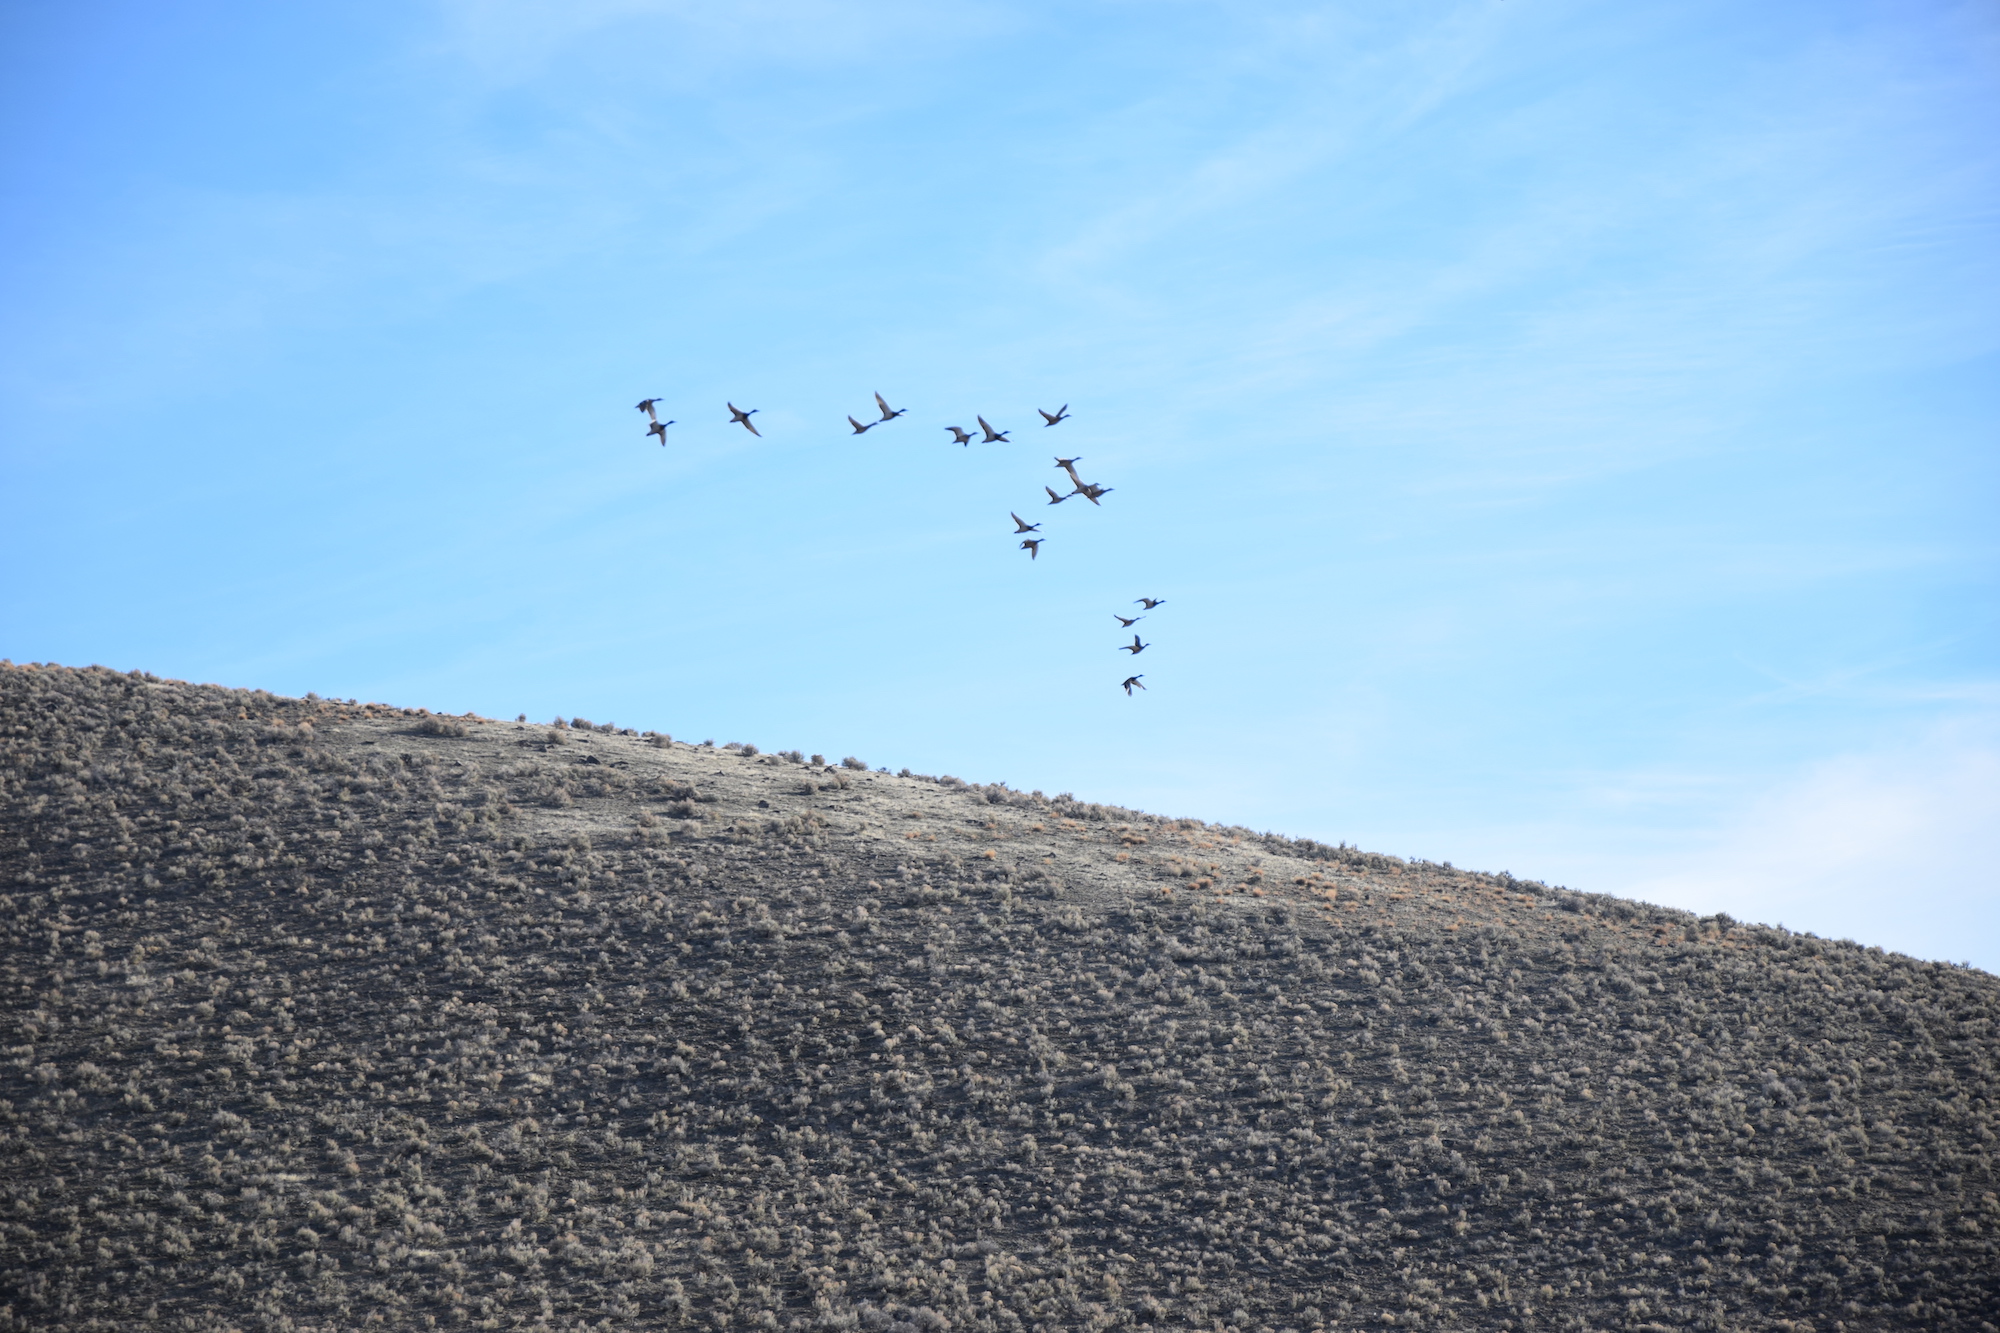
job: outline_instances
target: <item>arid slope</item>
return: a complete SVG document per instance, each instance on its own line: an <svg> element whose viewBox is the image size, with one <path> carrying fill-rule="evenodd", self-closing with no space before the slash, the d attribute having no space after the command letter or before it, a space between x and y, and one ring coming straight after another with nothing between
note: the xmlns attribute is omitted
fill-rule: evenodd
<svg viewBox="0 0 2000 1333"><path fill-rule="evenodd" d="M6 1064L0 1067L0 1326L17 1329L714 1328L848 1329L1994 1328L2000 1321L1994 1165L1996 979L1983 973L1436 866L1009 790L612 733L274 697L103 671L0 666L0 889L5 895Z"/></svg>

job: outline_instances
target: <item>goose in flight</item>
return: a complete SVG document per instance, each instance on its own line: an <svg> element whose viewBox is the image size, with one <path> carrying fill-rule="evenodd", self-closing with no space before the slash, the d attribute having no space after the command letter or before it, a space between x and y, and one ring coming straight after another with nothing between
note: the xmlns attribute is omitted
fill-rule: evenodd
<svg viewBox="0 0 2000 1333"><path fill-rule="evenodd" d="M1017 534L1040 530L1040 524L1029 524L1024 522L1019 515L1010 512L1010 516L1017 525L1016 530Z"/></svg>
<svg viewBox="0 0 2000 1333"><path fill-rule="evenodd" d="M1120 645L1120 650L1130 652L1135 656L1151 645L1141 642L1140 637L1135 633L1132 645Z"/></svg>
<svg viewBox="0 0 2000 1333"><path fill-rule="evenodd" d="M654 422L658 421L655 409L656 405L662 399L656 396L642 400L636 405L636 409L642 411Z"/></svg>
<svg viewBox="0 0 2000 1333"><path fill-rule="evenodd" d="M850 414L847 418L853 428L853 434L858 435L864 434L875 426L881 424L880 422L872 422L865 424L859 422Z"/></svg>
<svg viewBox="0 0 2000 1333"><path fill-rule="evenodd" d="M879 392L875 392L874 398L882 414L879 422L872 424L880 424L891 420L904 414L908 409L892 410Z"/></svg>
<svg viewBox="0 0 2000 1333"><path fill-rule="evenodd" d="M1008 432L997 431L988 423L984 420L983 415L975 418L985 434L981 441L982 443L1003 442L1008 440Z"/></svg>
<svg viewBox="0 0 2000 1333"><path fill-rule="evenodd" d="M648 429L648 435L657 435L663 448L667 442L667 428L676 422L670 420L662 423L656 419Z"/></svg>
<svg viewBox="0 0 2000 1333"><path fill-rule="evenodd" d="M1115 619L1119 620L1122 627L1129 628L1135 623L1144 618L1143 616L1129 618L1113 613Z"/></svg>
<svg viewBox="0 0 2000 1333"><path fill-rule="evenodd" d="M754 435L761 438L761 433L748 418L757 413L760 409L752 409L747 412L737 408L731 403L727 403L728 409L732 415L732 424L741 424Z"/></svg>
<svg viewBox="0 0 2000 1333"><path fill-rule="evenodd" d="M1110 492L1115 488L1103 487L1088 483L1081 484L1076 493L1091 501L1095 505L1099 504L1099 497Z"/></svg>
<svg viewBox="0 0 2000 1333"><path fill-rule="evenodd" d="M1052 505L1061 503L1073 494L1058 495L1052 488L1045 486L1045 491L1050 497L1048 503Z"/></svg>
<svg viewBox="0 0 2000 1333"><path fill-rule="evenodd" d="M1130 696L1135 688L1142 690L1146 688L1140 683L1142 673L1127 678L1121 683L1125 693Z"/></svg>
<svg viewBox="0 0 2000 1333"><path fill-rule="evenodd" d="M1135 603L1141 605L1144 609L1149 611L1159 605L1164 604L1164 599L1156 599L1148 597L1143 597L1139 599L1135 599Z"/></svg>
<svg viewBox="0 0 2000 1333"><path fill-rule="evenodd" d="M1027 538L1020 543L1020 549L1029 549L1031 556L1031 560L1038 558L1039 547L1046 538Z"/></svg>
<svg viewBox="0 0 2000 1333"><path fill-rule="evenodd" d="M1069 415L1066 403L1055 414L1051 414L1037 407L1037 413L1045 419L1045 427L1053 426L1064 420L1068 419Z"/></svg>
<svg viewBox="0 0 2000 1333"><path fill-rule="evenodd" d="M954 441L962 446L968 445L972 438L970 433L956 426L950 426L945 428L954 436Z"/></svg>

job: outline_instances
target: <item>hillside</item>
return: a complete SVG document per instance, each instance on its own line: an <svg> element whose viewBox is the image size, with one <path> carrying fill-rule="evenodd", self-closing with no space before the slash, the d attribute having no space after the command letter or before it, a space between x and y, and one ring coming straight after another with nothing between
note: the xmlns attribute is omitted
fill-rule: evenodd
<svg viewBox="0 0 2000 1333"><path fill-rule="evenodd" d="M2000 1323L1994 977L1859 947L1338 848L1011 790L575 726L524 725L195 686L103 670L0 666L6 1064L0 1068L0 1327L11 1329L709 1328L914 1329L1995 1329Z"/></svg>

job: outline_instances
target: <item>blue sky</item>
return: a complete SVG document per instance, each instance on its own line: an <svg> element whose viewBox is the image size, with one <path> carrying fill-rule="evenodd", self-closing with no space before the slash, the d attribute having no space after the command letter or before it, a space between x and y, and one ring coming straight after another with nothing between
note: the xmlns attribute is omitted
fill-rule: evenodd
<svg viewBox="0 0 2000 1333"><path fill-rule="evenodd" d="M2000 968L2000 560L2000 10L1946 3L991 3L1 5L0 444L10 519L0 532L0 655L507 716L564 714L1062 792L1621 893ZM1041 504L1059 451L1112 492L1101 507ZM1138 626L1152 646L1130 667L1112 614L1144 594L1168 601ZM1011 442L959 449L942 429L983 413ZM630 405L655 393L678 424L663 451ZM1046 523L1040 559L1016 549L1007 511ZM909 415L855 439L877 389ZM761 441L728 424L724 400L759 409ZM1068 403L1075 419L1045 430L1033 410Z"/></svg>

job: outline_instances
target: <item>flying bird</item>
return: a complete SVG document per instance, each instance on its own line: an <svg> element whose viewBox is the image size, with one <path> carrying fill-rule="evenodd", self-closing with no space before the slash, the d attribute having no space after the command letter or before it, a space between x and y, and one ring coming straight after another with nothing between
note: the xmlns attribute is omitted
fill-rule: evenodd
<svg viewBox="0 0 2000 1333"><path fill-rule="evenodd" d="M953 436L955 442L963 446L968 445L972 438L970 433L956 426L945 427Z"/></svg>
<svg viewBox="0 0 2000 1333"><path fill-rule="evenodd" d="M1080 457L1074 458L1063 458L1057 457L1055 461L1055 465L1065 471L1080 493L1086 485L1075 470L1074 464L1081 461Z"/></svg>
<svg viewBox="0 0 2000 1333"><path fill-rule="evenodd" d="M1064 420L1068 419L1069 415L1066 403L1055 414L1051 414L1041 409L1035 409L1045 419L1045 427L1053 426Z"/></svg>
<svg viewBox="0 0 2000 1333"><path fill-rule="evenodd" d="M875 426L881 424L880 422L872 422L865 424L859 422L850 414L848 419L855 435L864 434Z"/></svg>
<svg viewBox="0 0 2000 1333"><path fill-rule="evenodd" d="M1080 484L1076 493L1091 501L1094 505L1099 504L1099 497L1110 492L1113 488L1103 487L1088 483Z"/></svg>
<svg viewBox="0 0 2000 1333"><path fill-rule="evenodd" d="M637 410L644 412L652 421L657 422L658 420L655 409L656 404L662 399L655 397L651 397L640 401L636 406Z"/></svg>
<svg viewBox="0 0 2000 1333"><path fill-rule="evenodd" d="M981 443L1003 442L1008 440L1008 432L996 431L983 417L975 417L978 423L985 433Z"/></svg>
<svg viewBox="0 0 2000 1333"><path fill-rule="evenodd" d="M882 424L904 414L908 409L892 410L878 391L874 396L882 415L879 422L872 424Z"/></svg>
<svg viewBox="0 0 2000 1333"><path fill-rule="evenodd" d="M1031 554L1031 560L1038 558L1039 547L1046 538L1027 538L1020 543L1020 549L1028 549Z"/></svg>
<svg viewBox="0 0 2000 1333"><path fill-rule="evenodd" d="M1010 516L1016 524L1016 534L1040 530L1040 524L1027 524L1018 515L1010 512Z"/></svg>
<svg viewBox="0 0 2000 1333"><path fill-rule="evenodd" d="M1045 491L1050 497L1048 504L1052 505L1061 503L1068 498L1072 498L1070 494L1058 495L1052 488L1045 486Z"/></svg>
<svg viewBox="0 0 2000 1333"><path fill-rule="evenodd" d="M1140 604L1144 609L1149 611L1159 605L1164 604L1164 599L1156 599L1147 597L1143 597L1139 599L1135 599L1136 604Z"/></svg>
<svg viewBox="0 0 2000 1333"><path fill-rule="evenodd" d="M1119 650L1130 652L1135 656L1151 645L1142 642L1137 634L1135 633L1132 645L1121 645Z"/></svg>
<svg viewBox="0 0 2000 1333"><path fill-rule="evenodd" d="M1143 616L1129 618L1113 613L1115 619L1119 620L1122 627L1129 628L1140 620L1144 618Z"/></svg>
<svg viewBox="0 0 2000 1333"><path fill-rule="evenodd" d="M663 423L655 419L653 423L648 429L648 435L658 435L662 448L667 444L667 427L676 423L671 420Z"/></svg>
<svg viewBox="0 0 2000 1333"><path fill-rule="evenodd" d="M737 408L731 403L727 403L728 408L732 415L732 424L741 424L754 435L761 438L761 433L748 418L757 413L760 409L752 409L747 412Z"/></svg>
<svg viewBox="0 0 2000 1333"><path fill-rule="evenodd" d="M1134 675L1121 682L1123 690L1129 697L1135 687L1143 691L1146 687L1141 684L1141 675Z"/></svg>

